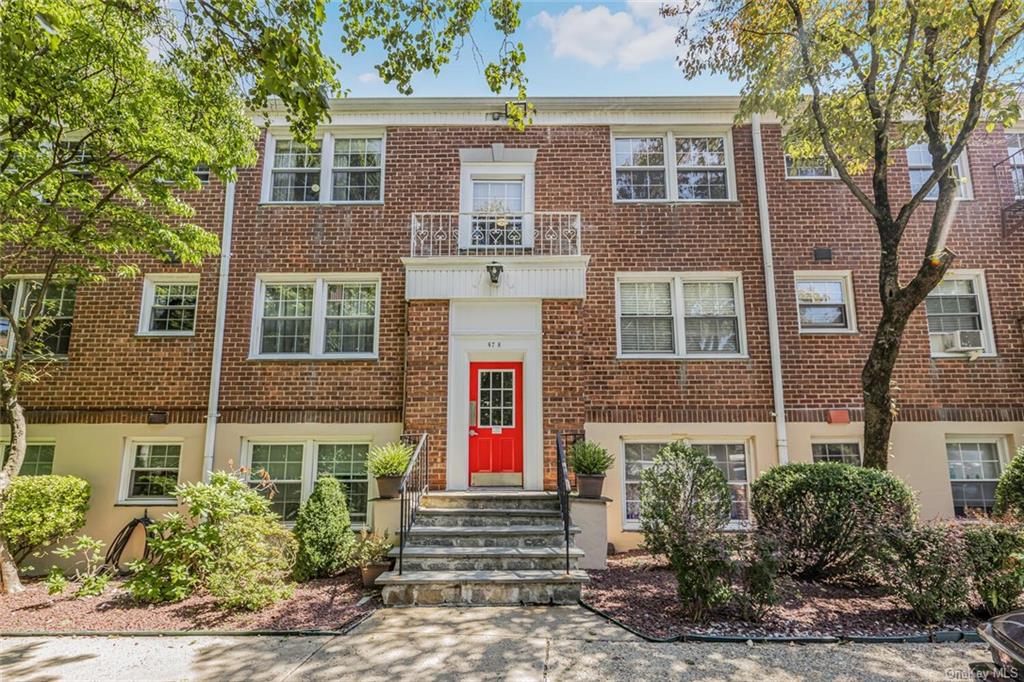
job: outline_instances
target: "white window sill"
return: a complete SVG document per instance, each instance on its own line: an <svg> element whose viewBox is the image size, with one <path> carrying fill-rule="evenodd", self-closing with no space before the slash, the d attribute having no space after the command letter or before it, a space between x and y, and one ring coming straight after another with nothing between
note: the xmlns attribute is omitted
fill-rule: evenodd
<svg viewBox="0 0 1024 682"><path fill-rule="evenodd" d="M688 355L666 354L622 354L620 353L616 355L616 360L664 360L687 361L714 360L749 360L749 355L745 354L692 354Z"/></svg>
<svg viewBox="0 0 1024 682"><path fill-rule="evenodd" d="M799 182L806 181L841 181L840 177L836 175L826 176L789 176L785 176L785 180L790 181L790 180Z"/></svg>
<svg viewBox="0 0 1024 682"><path fill-rule="evenodd" d="M677 205L701 205L705 204L720 205L733 205L738 206L742 203L737 199L728 198L730 199L613 199L613 204L621 204L625 205L632 204Z"/></svg>
<svg viewBox="0 0 1024 682"><path fill-rule="evenodd" d="M362 201L335 201L262 201L257 205L264 206L358 206L363 205L367 206L384 205L384 200Z"/></svg>
<svg viewBox="0 0 1024 682"><path fill-rule="evenodd" d="M963 353L933 353L929 356L933 359L944 359L967 360L971 360L973 354L965 352ZM993 358L997 357L997 353L993 352L985 351L979 353L973 357L980 358Z"/></svg>
<svg viewBox="0 0 1024 682"><path fill-rule="evenodd" d="M851 329L832 329L824 328L818 329L813 328L809 329L799 329L799 335L855 335L859 333L858 329L855 328Z"/></svg>
<svg viewBox="0 0 1024 682"><path fill-rule="evenodd" d="M170 332L150 331L136 331L136 337L167 337L172 338L191 337L195 336L195 330L191 331Z"/></svg>
<svg viewBox="0 0 1024 682"><path fill-rule="evenodd" d="M975 200L974 195L964 197L955 197L955 201L956 200L963 202L971 202ZM925 202L937 202L937 197L926 197L922 200Z"/></svg>
<svg viewBox="0 0 1024 682"><path fill-rule="evenodd" d="M250 355L247 359L250 361L364 361L375 361L379 359L378 354L321 354L317 355L311 354L262 354L260 355Z"/></svg>
<svg viewBox="0 0 1024 682"><path fill-rule="evenodd" d="M172 506L177 507L179 502L174 498L159 498L137 499L128 498L130 499L119 499L114 506L144 506L159 507Z"/></svg>

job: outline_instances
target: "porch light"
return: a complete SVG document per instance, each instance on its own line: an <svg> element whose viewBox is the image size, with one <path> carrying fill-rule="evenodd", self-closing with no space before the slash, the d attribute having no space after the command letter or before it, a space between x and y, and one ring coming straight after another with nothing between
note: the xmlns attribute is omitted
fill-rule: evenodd
<svg viewBox="0 0 1024 682"><path fill-rule="evenodd" d="M485 266L490 279L490 283L495 286L499 284L500 277L503 271L503 265L495 261Z"/></svg>

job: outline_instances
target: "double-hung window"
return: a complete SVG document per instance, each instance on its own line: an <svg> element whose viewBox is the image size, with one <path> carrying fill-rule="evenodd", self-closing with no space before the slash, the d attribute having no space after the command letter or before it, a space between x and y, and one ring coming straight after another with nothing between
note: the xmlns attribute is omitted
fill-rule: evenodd
<svg viewBox="0 0 1024 682"><path fill-rule="evenodd" d="M727 132L671 132L654 134L614 134L613 139L613 198L619 202L652 201L725 201L734 199L735 193L732 163L731 134Z"/></svg>
<svg viewBox="0 0 1024 682"><path fill-rule="evenodd" d="M743 309L740 276L736 273L721 273L644 274L622 273L617 277L618 352L620 357L666 357L715 358L742 357L745 352Z"/></svg>
<svg viewBox="0 0 1024 682"><path fill-rule="evenodd" d="M370 442L342 442L312 440L266 441L254 440L245 442L242 461L250 485L260 488L270 499L272 510L286 522L295 522L300 505L311 494L316 480L321 477L333 477L342 483L351 520L354 526L366 525L370 485L367 464Z"/></svg>
<svg viewBox="0 0 1024 682"><path fill-rule="evenodd" d="M931 357L961 357L975 351L982 355L995 355L994 338L983 273L979 271L951 270L926 298L925 304L928 326Z"/></svg>
<svg viewBox="0 0 1024 682"><path fill-rule="evenodd" d="M856 441L820 441L811 443L812 459L813 463L832 462L854 465L860 465L862 461L860 443Z"/></svg>
<svg viewBox="0 0 1024 682"><path fill-rule="evenodd" d="M831 333L856 331L856 324L850 273L829 271L809 272L795 272L795 286L798 309L799 330L803 333Z"/></svg>
<svg viewBox="0 0 1024 682"><path fill-rule="evenodd" d="M1024 132L1015 132L1011 133L1007 133L1007 138L1008 146L1007 150L1009 158L1011 175L1013 186L1014 194L1017 199L1024 199Z"/></svg>
<svg viewBox="0 0 1024 682"><path fill-rule="evenodd" d="M20 470L15 474L23 476L36 476L52 474L55 449L55 443L28 443ZM10 456L10 443L2 445L3 456L1 466L5 466Z"/></svg>
<svg viewBox="0 0 1024 682"><path fill-rule="evenodd" d="M51 283L44 294L41 308L36 320L35 348L28 349L29 353L47 354L58 357L64 357L68 354L72 331L76 292L76 286L71 283ZM0 355L7 357L13 353L14 339L11 320L5 315L12 314L16 321L29 313L39 298L41 283L30 278L11 278L0 283L0 300L4 304L0 308Z"/></svg>
<svg viewBox="0 0 1024 682"><path fill-rule="evenodd" d="M919 143L908 147L906 151L911 193L915 194L924 184L933 172L932 157L927 144ZM969 170L966 158L966 154L962 153L950 167L948 172L957 180L957 197L961 199L973 199L973 194ZM938 182L936 183L925 197L929 200L937 200L939 192Z"/></svg>
<svg viewBox="0 0 1024 682"><path fill-rule="evenodd" d="M691 444L694 449L708 456L723 474L728 482L732 503L730 516L732 521L739 522L749 519L749 470L746 444L741 442L733 443L695 443ZM640 521L640 507L641 475L643 470L651 466L656 455L668 442L655 442L625 441L623 445L624 480L623 501L624 524L628 528L636 528Z"/></svg>
<svg viewBox="0 0 1024 682"><path fill-rule="evenodd" d="M1000 438L957 437L948 439L946 445L947 462L955 515L966 516L969 510L991 513L994 503L995 490L1003 469L1005 441Z"/></svg>
<svg viewBox="0 0 1024 682"><path fill-rule="evenodd" d="M127 442L124 456L119 503L126 504L170 504L174 502L174 490L178 483L181 463L182 446L180 442L148 441L139 441Z"/></svg>
<svg viewBox="0 0 1024 682"><path fill-rule="evenodd" d="M267 203L332 203L345 204L378 203L383 200L384 160L384 139L382 134L348 133L326 131L311 144L269 135L267 139L262 200Z"/></svg>
<svg viewBox="0 0 1024 682"><path fill-rule="evenodd" d="M259 277L250 355L255 358L306 358L367 359L376 357L379 333L380 283L379 275L361 274L315 276L269 275Z"/></svg>
<svg viewBox="0 0 1024 682"><path fill-rule="evenodd" d="M785 178L790 179L805 180L828 179L836 179L839 175L826 156L810 157L794 157L787 153L784 157L785 163Z"/></svg>
<svg viewBox="0 0 1024 682"><path fill-rule="evenodd" d="M479 249L486 253L488 249L498 248L514 252L534 245L534 166L532 162L463 162L460 171L460 189L459 248L470 250Z"/></svg>
<svg viewBox="0 0 1024 682"><path fill-rule="evenodd" d="M143 285L143 301L138 334L160 336L185 336L194 334L198 299L199 274L147 275Z"/></svg>

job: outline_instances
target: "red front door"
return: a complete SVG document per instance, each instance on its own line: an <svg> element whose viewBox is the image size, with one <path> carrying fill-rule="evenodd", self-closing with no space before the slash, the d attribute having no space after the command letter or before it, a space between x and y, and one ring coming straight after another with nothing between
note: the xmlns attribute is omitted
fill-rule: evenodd
<svg viewBox="0 0 1024 682"><path fill-rule="evenodd" d="M521 486L523 469L523 430L522 426L523 398L523 362L472 362L470 366L470 388L469 470L471 486Z"/></svg>

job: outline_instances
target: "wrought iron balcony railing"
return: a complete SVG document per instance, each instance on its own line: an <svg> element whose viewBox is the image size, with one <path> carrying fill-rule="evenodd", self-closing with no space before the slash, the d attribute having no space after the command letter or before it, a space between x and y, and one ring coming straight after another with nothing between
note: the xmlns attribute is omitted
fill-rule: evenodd
<svg viewBox="0 0 1024 682"><path fill-rule="evenodd" d="M412 213L410 255L415 257L482 256L569 256L580 255L581 222L579 212L537 212L512 214L439 212Z"/></svg>
<svg viewBox="0 0 1024 682"><path fill-rule="evenodd" d="M1020 149L1010 156L995 164L1002 202L1001 211L1002 233L1006 236L1024 227L1024 149Z"/></svg>

